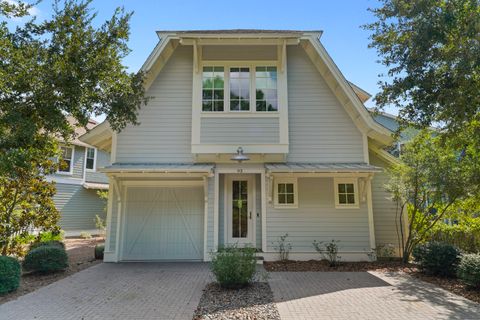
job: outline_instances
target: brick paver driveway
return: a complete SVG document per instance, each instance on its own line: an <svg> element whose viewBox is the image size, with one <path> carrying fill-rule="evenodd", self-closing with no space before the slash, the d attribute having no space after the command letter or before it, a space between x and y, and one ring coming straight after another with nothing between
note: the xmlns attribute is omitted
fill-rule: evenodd
<svg viewBox="0 0 480 320"><path fill-rule="evenodd" d="M446 291L433 285L415 279L407 275L369 272L272 272L269 281L282 319L356 319L406 320L449 319L480 319L480 305Z"/></svg>
<svg viewBox="0 0 480 320"><path fill-rule="evenodd" d="M100 264L70 276L10 302L0 305L0 319L35 319L39 320L72 319L191 319L194 311L197 306L205 286L211 279L208 265L200 263L126 263L122 264Z"/></svg>

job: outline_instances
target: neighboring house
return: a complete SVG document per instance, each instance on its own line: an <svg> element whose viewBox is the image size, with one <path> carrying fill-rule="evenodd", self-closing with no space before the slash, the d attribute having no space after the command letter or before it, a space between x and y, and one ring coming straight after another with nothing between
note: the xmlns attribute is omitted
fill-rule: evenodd
<svg viewBox="0 0 480 320"><path fill-rule="evenodd" d="M65 231L67 236L74 235L78 235L83 231L95 234L98 232L95 225L95 216L98 215L105 219L105 201L100 199L97 194L97 190L108 190L108 180L104 173L98 172L98 168L108 166L110 162L110 157L109 153L98 149L75 138L71 143L67 144L61 143L60 146L63 160L63 164L56 174L49 176L48 179L56 182L57 193L54 197L54 201L57 208L61 212L60 227ZM78 137L86 132L85 128L77 127L74 134ZM88 130L94 128L97 124L94 120L90 120L87 126ZM73 119L69 117L69 121L73 123Z"/></svg>
<svg viewBox="0 0 480 320"><path fill-rule="evenodd" d="M320 42L321 32L253 30L216 30L210 31L173 31L157 32L160 40L142 68L146 75L146 95L153 98L138 114L139 126L129 125L119 133L114 133L105 121L80 138L85 142L112 153L112 164L101 170L109 176L110 189L107 220L105 261L162 260L210 260L210 253L225 244L251 245L257 248L260 256L267 260L279 259L275 244L283 234L288 234L287 240L292 246L290 259L315 259L319 257L312 244L314 240L328 242L334 239L339 241L341 260L367 260L372 249L379 245L392 244L398 247L396 207L383 187L387 178L383 170L396 159L383 149L392 143L391 131L376 122L362 103L370 96L346 80Z"/></svg>

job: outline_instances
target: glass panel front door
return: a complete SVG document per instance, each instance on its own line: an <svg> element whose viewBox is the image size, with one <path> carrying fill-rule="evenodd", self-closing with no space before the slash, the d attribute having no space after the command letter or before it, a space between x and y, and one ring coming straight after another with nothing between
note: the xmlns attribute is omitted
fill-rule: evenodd
<svg viewBox="0 0 480 320"><path fill-rule="evenodd" d="M232 237L235 238L246 239L248 236L249 205L248 202L248 181L244 180L232 180L232 217L231 221L232 225Z"/></svg>

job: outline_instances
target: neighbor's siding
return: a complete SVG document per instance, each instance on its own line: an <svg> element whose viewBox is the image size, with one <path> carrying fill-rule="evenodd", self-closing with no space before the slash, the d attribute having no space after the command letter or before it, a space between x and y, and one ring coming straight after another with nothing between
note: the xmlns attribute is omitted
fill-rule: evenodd
<svg viewBox="0 0 480 320"><path fill-rule="evenodd" d="M204 46L202 49L202 58L205 60L228 60L232 61L237 60L277 60L277 47L269 45L250 45L246 46L222 45L214 45L212 46Z"/></svg>
<svg viewBox="0 0 480 320"><path fill-rule="evenodd" d="M108 179L105 174L102 173L98 171L101 168L108 166L110 163L110 154L106 152L101 150L97 150L96 169L97 170L93 172L91 171L86 171L85 175L85 179L88 183L89 182L108 183Z"/></svg>
<svg viewBox="0 0 480 320"><path fill-rule="evenodd" d="M221 118L201 118L201 132L200 143L205 144L273 144L279 143L279 118Z"/></svg>
<svg viewBox="0 0 480 320"><path fill-rule="evenodd" d="M68 231L75 230L79 231L96 229L94 220L96 215L101 216L104 220L106 214L104 210L106 202L98 197L95 190L89 190L80 185L66 184L56 184L57 192L53 199L57 209L61 212L61 218L59 224L62 229Z"/></svg>
<svg viewBox="0 0 480 320"><path fill-rule="evenodd" d="M172 55L147 92L145 96L152 97L147 106L144 106L138 116L138 120L141 124L137 126L129 125L118 135L116 162L131 163L146 163L150 162L165 163L192 162L191 143L192 99L193 59L191 46L179 46Z"/></svg>
<svg viewBox="0 0 480 320"><path fill-rule="evenodd" d="M352 120L302 48L298 46L288 46L287 53L289 125L289 153L286 161L293 162L364 162L363 153L362 135Z"/></svg>
<svg viewBox="0 0 480 320"><path fill-rule="evenodd" d="M399 222L399 218L395 216L397 215L396 205L390 198L392 195L385 190L385 185L388 181L388 175L385 171L380 173L376 173L372 181L372 194L375 232L376 244L379 245L393 244L397 249L399 246L399 242L397 232L397 225ZM381 159L374 153L370 153L370 163L375 166L386 168L388 167L388 163Z"/></svg>
<svg viewBox="0 0 480 320"><path fill-rule="evenodd" d="M366 203L361 202L359 209L335 209L333 178L298 178L298 196L299 204L298 209L275 209L271 203L267 205L267 248L268 252L275 252L274 247L280 236L289 233L286 241L292 244L292 253L316 252L312 244L314 240L328 242L333 239L339 240L340 251L347 252L364 252L369 251L369 239L368 216Z"/></svg>

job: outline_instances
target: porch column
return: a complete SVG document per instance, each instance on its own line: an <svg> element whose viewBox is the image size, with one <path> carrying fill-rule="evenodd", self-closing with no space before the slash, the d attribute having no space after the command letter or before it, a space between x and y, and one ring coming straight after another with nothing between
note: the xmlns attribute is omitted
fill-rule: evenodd
<svg viewBox="0 0 480 320"><path fill-rule="evenodd" d="M116 229L115 250L115 261L113 262L118 262L120 259L120 238L122 219L122 200L121 195L122 191L117 179L113 178L113 184L115 187L115 192L117 204L116 223Z"/></svg>
<svg viewBox="0 0 480 320"><path fill-rule="evenodd" d="M267 250L267 243L266 220L267 196L268 196L266 188L266 176L265 169L261 174L261 208L262 230L262 251L265 253Z"/></svg>
<svg viewBox="0 0 480 320"><path fill-rule="evenodd" d="M370 249L376 249L375 234L374 222L373 209L372 188L372 183L373 175L369 175L366 179L366 183L365 187L367 188L367 203L368 215L369 233L369 237Z"/></svg>

